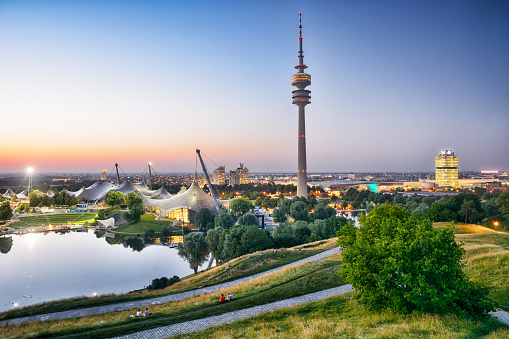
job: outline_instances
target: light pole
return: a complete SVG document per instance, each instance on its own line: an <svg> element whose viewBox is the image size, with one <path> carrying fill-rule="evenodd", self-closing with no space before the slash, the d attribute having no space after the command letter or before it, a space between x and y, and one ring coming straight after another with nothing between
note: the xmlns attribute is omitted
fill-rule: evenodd
<svg viewBox="0 0 509 339"><path fill-rule="evenodd" d="M497 228L499 224L499 222L498 221L494 221L495 230L497 230Z"/></svg>

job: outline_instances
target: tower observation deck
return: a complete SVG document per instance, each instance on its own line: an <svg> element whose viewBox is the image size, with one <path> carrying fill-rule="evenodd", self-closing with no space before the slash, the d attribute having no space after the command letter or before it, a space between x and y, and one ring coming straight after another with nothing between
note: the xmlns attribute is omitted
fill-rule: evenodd
<svg viewBox="0 0 509 339"><path fill-rule="evenodd" d="M292 92L292 103L298 106L299 115L298 134L298 160L297 183L297 196L302 196L307 198L307 175L306 152L305 118L305 106L311 103L310 91L305 89L305 88L311 84L311 76L303 71L308 67L303 63L302 36L301 13L299 11L299 50L298 54L299 64L294 68L298 70L292 77L292 85L298 88Z"/></svg>

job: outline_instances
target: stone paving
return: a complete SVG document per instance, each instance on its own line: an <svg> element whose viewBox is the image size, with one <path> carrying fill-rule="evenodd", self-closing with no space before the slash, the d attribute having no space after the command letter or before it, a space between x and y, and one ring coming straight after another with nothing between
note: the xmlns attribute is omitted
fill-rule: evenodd
<svg viewBox="0 0 509 339"><path fill-rule="evenodd" d="M240 283L255 279L262 276L271 274L289 267L297 266L306 262L318 260L340 252L339 246L326 251L274 269L232 281L181 293L175 294L149 299L115 304L58 312L0 321L0 325L7 324L19 324L28 321L41 321L61 319L106 313L108 312L128 310L145 305L166 303L172 301L181 300L189 297L206 293L210 293L225 289Z"/></svg>
<svg viewBox="0 0 509 339"><path fill-rule="evenodd" d="M338 287L329 289L309 294L254 307L226 313L219 315L175 324L138 332L128 335L118 337L115 339L135 339L150 338L158 339L167 338L176 335L189 333L204 330L211 327L231 323L240 320L256 316L262 313L269 312L280 309L287 308L303 304L323 300L338 295L350 292L354 290L351 285L345 285Z"/></svg>

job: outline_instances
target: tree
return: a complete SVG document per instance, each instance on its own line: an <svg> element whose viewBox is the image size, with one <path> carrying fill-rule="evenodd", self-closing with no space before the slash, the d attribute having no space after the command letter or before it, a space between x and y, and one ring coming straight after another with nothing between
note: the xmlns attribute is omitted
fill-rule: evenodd
<svg viewBox="0 0 509 339"><path fill-rule="evenodd" d="M318 203L315 207L314 212L314 218L317 219L326 219L332 216L336 216L336 210L330 206L326 206L322 203Z"/></svg>
<svg viewBox="0 0 509 339"><path fill-rule="evenodd" d="M509 191L506 191L499 195L495 202L499 207L500 213L503 214L508 214L509 212Z"/></svg>
<svg viewBox="0 0 509 339"><path fill-rule="evenodd" d="M6 254L10 251L12 247L13 241L12 237L0 237L0 253Z"/></svg>
<svg viewBox="0 0 509 339"><path fill-rule="evenodd" d="M312 232L307 222L303 221L297 221L294 225L294 232L295 236L299 239L300 242L304 243L308 241L308 237L312 234Z"/></svg>
<svg viewBox="0 0 509 339"><path fill-rule="evenodd" d="M486 300L488 290L470 281L462 270L461 260L464 250L456 243L452 229L434 229L430 220L418 220L410 216L407 210L390 204L386 204L376 208L367 215L359 217L360 228L348 223L338 233L338 244L346 249L342 252L343 263L338 274L359 291L359 301L372 309L380 309L387 308L402 313L420 312L444 314L452 313L461 315L468 313L483 316L494 309Z"/></svg>
<svg viewBox="0 0 509 339"><path fill-rule="evenodd" d="M209 246L202 233L190 233L184 237L184 243L178 245L178 255L188 262L190 267L194 270L194 273L197 273L198 267L204 263L207 259L209 252Z"/></svg>
<svg viewBox="0 0 509 339"><path fill-rule="evenodd" d="M280 208L275 208L273 212L273 221L277 223L282 223L286 221L286 217L282 209Z"/></svg>
<svg viewBox="0 0 509 339"><path fill-rule="evenodd" d="M238 221L239 225L254 226L258 226L258 219L255 215L247 213L240 217Z"/></svg>
<svg viewBox="0 0 509 339"><path fill-rule="evenodd" d="M467 223L467 221L473 222L473 220L477 220L478 218L478 213L476 209L475 210L474 202L470 200L465 200L462 204L460 209L458 213L459 216L465 216L465 221L463 222Z"/></svg>
<svg viewBox="0 0 509 339"><path fill-rule="evenodd" d="M122 192L116 191L109 191L106 195L104 199L106 204L112 206L119 205L123 203L124 203L125 199L124 200L124 195Z"/></svg>
<svg viewBox="0 0 509 339"><path fill-rule="evenodd" d="M487 217L491 217L495 216L499 214L499 209L497 205L495 203L491 202L482 203L484 211Z"/></svg>
<svg viewBox="0 0 509 339"><path fill-rule="evenodd" d="M254 207L252 205L248 200L240 198L232 201L230 205L230 209L235 213L240 216L246 213Z"/></svg>
<svg viewBox="0 0 509 339"><path fill-rule="evenodd" d="M307 220L308 213L307 204L301 201L296 201L292 203L290 210L291 215L296 221L299 220L303 220L303 221Z"/></svg>
<svg viewBox="0 0 509 339"><path fill-rule="evenodd" d="M138 205L142 206L143 204L143 200L139 197L137 196L135 192L132 192L124 196L124 201L128 208L129 209L131 209L134 205Z"/></svg>
<svg viewBox="0 0 509 339"><path fill-rule="evenodd" d="M142 206L140 205L133 205L129 212L124 212L122 215L123 218L131 222L137 223L136 222L140 221L141 217L145 212Z"/></svg>
<svg viewBox="0 0 509 339"><path fill-rule="evenodd" d="M279 208L284 215L290 215L290 209L292 204L292 200L284 198L283 198L279 200L278 205Z"/></svg>
<svg viewBox="0 0 509 339"><path fill-rule="evenodd" d="M255 226L249 226L241 236L241 242L244 249L244 253L250 253L261 250L264 250L272 247L273 243L272 239L269 232L267 230L261 229Z"/></svg>
<svg viewBox="0 0 509 339"><path fill-rule="evenodd" d="M203 230L206 229L208 223L214 221L214 216L210 210L211 209L205 208L201 208L196 214L194 220L196 226Z"/></svg>
<svg viewBox="0 0 509 339"><path fill-rule="evenodd" d="M7 202L3 202L0 206L0 220L10 220L12 217L13 216L12 209L9 202L5 201Z"/></svg>
<svg viewBox="0 0 509 339"><path fill-rule="evenodd" d="M154 238L155 234L155 230L152 228L148 228L146 229L145 230L144 235L145 239L150 239Z"/></svg>
<svg viewBox="0 0 509 339"><path fill-rule="evenodd" d="M222 227L226 229L230 228L234 225L234 221L230 213L225 208L221 208L216 214L214 221L215 225L215 227Z"/></svg>
<svg viewBox="0 0 509 339"><path fill-rule="evenodd" d="M273 236L290 235L294 235L294 231L291 224L287 223L282 223L274 227L274 229L272 233Z"/></svg>
<svg viewBox="0 0 509 339"><path fill-rule="evenodd" d="M220 239L221 235L224 230L222 227L218 227L209 230L208 229L206 238L205 238L209 245L209 247L212 257L217 259L218 249L219 249Z"/></svg>

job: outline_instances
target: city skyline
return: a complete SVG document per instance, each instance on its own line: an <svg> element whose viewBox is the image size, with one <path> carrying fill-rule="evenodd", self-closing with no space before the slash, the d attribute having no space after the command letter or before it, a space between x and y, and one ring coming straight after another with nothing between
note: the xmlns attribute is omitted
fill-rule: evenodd
<svg viewBox="0 0 509 339"><path fill-rule="evenodd" d="M251 172L296 172L296 147L297 114L291 102L291 77L297 51L298 13L303 15L306 63L313 68L313 101L306 121L307 172L433 172L435 156L443 149L453 149L459 157L459 170L509 170L509 4L501 1L459 1L412 3L402 1L337 3L329 2L264 2L242 3L193 1L179 4L159 1L138 2L58 1L0 1L0 110L3 122L0 172L22 172L30 166L37 172L92 173L111 168L117 162L127 172L140 172L150 160L158 172L193 172L195 168L195 149L199 148L217 164L233 169L242 161ZM209 161L208 171L215 168Z"/></svg>

